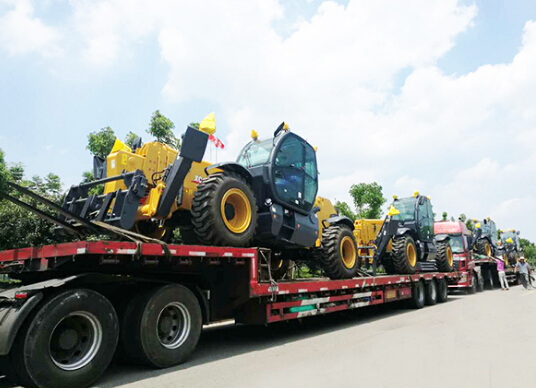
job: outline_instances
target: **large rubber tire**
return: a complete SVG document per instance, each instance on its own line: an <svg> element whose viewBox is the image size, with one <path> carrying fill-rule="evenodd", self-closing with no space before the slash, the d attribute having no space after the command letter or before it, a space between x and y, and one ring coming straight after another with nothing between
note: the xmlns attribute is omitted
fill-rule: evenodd
<svg viewBox="0 0 536 388"><path fill-rule="evenodd" d="M477 282L478 282L477 277L473 272L471 275L471 286L467 288L467 293L470 294L475 294L477 291L478 287Z"/></svg>
<svg viewBox="0 0 536 388"><path fill-rule="evenodd" d="M274 280L280 280L284 278L287 274L290 267L290 260L280 259L282 258L276 258L272 257L271 262L270 272Z"/></svg>
<svg viewBox="0 0 536 388"><path fill-rule="evenodd" d="M188 288L178 285L172 284L159 287L142 293L133 298L126 308L121 324L120 346L121 352L128 361L156 368L164 368L180 364L187 360L197 345L202 329L202 315L200 306L194 294Z"/></svg>
<svg viewBox="0 0 536 388"><path fill-rule="evenodd" d="M44 301L28 317L18 333L8 359L13 370L9 377L24 386L43 388L74 387L86 387L98 379L108 366L114 355L118 341L119 327L117 316L112 304L102 295L94 291L86 289L75 289L55 294Z"/></svg>
<svg viewBox="0 0 536 388"><path fill-rule="evenodd" d="M476 245L476 249L478 254L488 256L493 254L492 246L491 246L489 242L486 238L481 238L483 239L478 240Z"/></svg>
<svg viewBox="0 0 536 388"><path fill-rule="evenodd" d="M436 280L437 288L437 301L438 303L442 303L446 301L448 297L448 286L446 278L441 278L443 279L438 279Z"/></svg>
<svg viewBox="0 0 536 388"><path fill-rule="evenodd" d="M257 211L256 200L250 187L240 175L226 172L212 174L199 184L192 201L191 216L195 232L201 242L208 245L242 247L251 246L257 227Z"/></svg>
<svg viewBox="0 0 536 388"><path fill-rule="evenodd" d="M449 242L446 242L437 242L437 248L438 252L436 258L437 267L440 272L454 272L453 263L453 254L452 249Z"/></svg>
<svg viewBox="0 0 536 388"><path fill-rule="evenodd" d="M419 281L413 286L412 291L412 295L410 300L409 298L409 303L411 308L418 309L423 308L425 305L425 286L423 281Z"/></svg>
<svg viewBox="0 0 536 388"><path fill-rule="evenodd" d="M431 280L426 282L425 289L425 301L426 305L435 305L437 302L437 285L435 279L431 279Z"/></svg>
<svg viewBox="0 0 536 388"><path fill-rule="evenodd" d="M391 259L396 274L415 274L417 269L418 254L415 242L411 236L404 236L393 239Z"/></svg>
<svg viewBox="0 0 536 388"><path fill-rule="evenodd" d="M338 225L332 225L322 231L322 254L321 258L322 268L326 275L332 279L344 279L353 278L356 274L360 264L356 242L353 234L349 227Z"/></svg>
<svg viewBox="0 0 536 388"><path fill-rule="evenodd" d="M395 268L392 260L391 255L385 255L387 256L382 259L382 264L387 274L396 274L397 272Z"/></svg>
<svg viewBox="0 0 536 388"><path fill-rule="evenodd" d="M493 290L495 287L495 283L493 273L494 272L490 269L486 269L486 288L489 290Z"/></svg>

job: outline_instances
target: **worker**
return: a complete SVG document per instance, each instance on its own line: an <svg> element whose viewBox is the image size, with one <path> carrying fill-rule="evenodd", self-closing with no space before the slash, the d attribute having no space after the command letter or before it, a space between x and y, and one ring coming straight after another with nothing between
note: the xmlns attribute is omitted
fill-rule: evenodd
<svg viewBox="0 0 536 388"><path fill-rule="evenodd" d="M496 261L497 270L501 286L501 290L509 290L509 287L505 271L505 263L503 259L497 256L492 258Z"/></svg>
<svg viewBox="0 0 536 388"><path fill-rule="evenodd" d="M533 289L529 280L530 269L528 263L526 263L524 256L521 256L518 263L517 263L515 267L515 271L519 273L524 288L527 289Z"/></svg>

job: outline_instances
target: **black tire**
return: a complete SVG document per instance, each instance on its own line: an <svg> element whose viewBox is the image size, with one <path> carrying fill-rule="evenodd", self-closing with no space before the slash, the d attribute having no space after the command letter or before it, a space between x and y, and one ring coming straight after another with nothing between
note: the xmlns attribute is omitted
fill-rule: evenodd
<svg viewBox="0 0 536 388"><path fill-rule="evenodd" d="M51 388L64 387L86 387L98 379L108 366L114 355L118 341L119 327L117 316L112 304L102 295L94 291L86 289L76 289L55 294L44 301L27 319L21 328L14 343L9 358L17 382L27 387Z"/></svg>
<svg viewBox="0 0 536 388"><path fill-rule="evenodd" d="M409 298L409 303L411 308L418 309L423 308L425 305L425 288L424 283L423 281L419 281L413 286L412 291L412 295L410 300Z"/></svg>
<svg viewBox="0 0 536 388"><path fill-rule="evenodd" d="M271 262L270 272L274 280L280 280L284 278L288 271L290 267L290 261L285 259L277 258L272 257Z"/></svg>
<svg viewBox="0 0 536 388"><path fill-rule="evenodd" d="M395 268L392 260L391 255L385 255L387 256L382 259L382 264L387 274L396 274L396 272L397 272Z"/></svg>
<svg viewBox="0 0 536 388"><path fill-rule="evenodd" d="M257 227L257 211L256 200L250 187L240 175L226 172L212 174L199 184L192 201L191 216L195 232L201 242L208 245L242 247L251 246ZM238 222L238 225L231 225L232 222ZM237 227L234 231L230 228ZM231 203L235 201L235 206Z"/></svg>
<svg viewBox="0 0 536 388"><path fill-rule="evenodd" d="M133 298L126 308L121 324L120 346L122 354L131 362L147 365L154 368L164 368L180 364L186 361L197 345L202 329L202 312L196 297L188 288L179 285L171 284L156 288L140 294Z"/></svg>
<svg viewBox="0 0 536 388"><path fill-rule="evenodd" d="M484 290L484 280L481 274L479 274L478 279L478 283L477 292L483 292Z"/></svg>
<svg viewBox="0 0 536 388"><path fill-rule="evenodd" d="M467 293L470 294L475 294L477 291L477 278L475 274L473 272L471 275L471 286L467 288Z"/></svg>
<svg viewBox="0 0 536 388"><path fill-rule="evenodd" d="M437 302L437 285L435 279L433 279L427 282L426 281L425 292L425 301L426 305L435 305Z"/></svg>
<svg viewBox="0 0 536 388"><path fill-rule="evenodd" d="M476 249L478 254L487 256L493 254L493 250L491 245L487 239L485 238L481 238L483 239L478 240L476 245Z"/></svg>
<svg viewBox="0 0 536 388"><path fill-rule="evenodd" d="M411 236L407 235L393 239L392 248L391 261L396 274L415 274L417 269L418 254L415 242Z"/></svg>
<svg viewBox="0 0 536 388"><path fill-rule="evenodd" d="M442 303L446 301L448 297L448 286L446 278L441 278L443 279L438 279L436 280L437 288L437 301L438 303Z"/></svg>
<svg viewBox="0 0 536 388"><path fill-rule="evenodd" d="M437 242L437 248L438 252L436 258L437 267L440 272L453 272L454 268L453 267L453 254L452 249L449 242L447 241L445 242Z"/></svg>
<svg viewBox="0 0 536 388"><path fill-rule="evenodd" d="M344 279L353 278L356 274L360 264L357 247L353 233L348 227L339 225L331 225L323 230L322 235L322 254L321 258L322 268L326 275L332 279Z"/></svg>

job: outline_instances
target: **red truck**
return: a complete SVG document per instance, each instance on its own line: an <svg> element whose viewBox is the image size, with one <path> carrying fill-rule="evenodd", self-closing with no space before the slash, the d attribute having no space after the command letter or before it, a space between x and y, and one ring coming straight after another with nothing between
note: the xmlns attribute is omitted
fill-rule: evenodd
<svg viewBox="0 0 536 388"><path fill-rule="evenodd" d="M42 388L85 387L96 381L108 366L115 353L126 360L156 368L165 368L185 362L195 349L204 324L229 319L245 324L266 324L407 299L413 309L447 300L449 284L459 284L458 273L427 273L411 275L366 276L344 280L330 280L323 278L283 280L276 282L271 275L271 251L267 249L177 245L137 242L83 241L33 248L19 249L0 252L0 272L21 281L17 287L0 292L0 371L18 384Z"/></svg>
<svg viewBox="0 0 536 388"><path fill-rule="evenodd" d="M450 237L450 243L454 257L454 266L460 275L459 280L448 285L451 290L460 289L465 290L469 293L473 293L483 290L485 281L482 272L481 266L476 264L473 255L473 248L472 233L462 221L440 221L434 223L434 233L436 236L447 235Z"/></svg>

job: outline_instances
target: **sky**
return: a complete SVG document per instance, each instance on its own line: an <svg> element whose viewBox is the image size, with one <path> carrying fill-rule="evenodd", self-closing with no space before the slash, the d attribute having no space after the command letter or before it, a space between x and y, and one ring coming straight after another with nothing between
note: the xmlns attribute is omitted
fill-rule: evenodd
<svg viewBox="0 0 536 388"><path fill-rule="evenodd" d="M445 212L455 217L463 213L472 218L492 217L502 229L518 228L522 236L536 242L536 223L530 222L536 208L536 3L531 1L381 0L322 1L318 0L179 1L167 0L0 0L0 145L9 163L23 162L27 177L57 173L66 187L81 181L82 172L91 169L93 159L86 149L88 133L110 125L121 139L131 130L151 141L146 131L152 112L158 109L175 123L178 137L190 122L199 121L210 112L216 113L217 135L227 147L217 155L217 161L234 160L254 128L262 138L270 137L281 121L318 148L321 196L351 202L348 192L352 184L378 182L386 198L410 196L415 190L430 196L437 216ZM216 153L206 153L216 162Z"/></svg>

